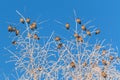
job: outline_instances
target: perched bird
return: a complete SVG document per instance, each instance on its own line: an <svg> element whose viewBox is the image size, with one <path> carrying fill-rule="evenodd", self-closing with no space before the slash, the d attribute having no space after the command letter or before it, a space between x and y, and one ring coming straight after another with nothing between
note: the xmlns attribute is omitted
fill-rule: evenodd
<svg viewBox="0 0 120 80"><path fill-rule="evenodd" d="M106 59L105 61L103 58L102 63L102 64L107 65Z"/></svg>
<svg viewBox="0 0 120 80"><path fill-rule="evenodd" d="M60 41L61 39L61 38L57 36L56 38L55 36L55 41Z"/></svg>
<svg viewBox="0 0 120 80"><path fill-rule="evenodd" d="M91 36L91 32L88 30L87 29L86 34L89 36Z"/></svg>
<svg viewBox="0 0 120 80"><path fill-rule="evenodd" d="M76 33L74 33L74 37L77 38L79 35Z"/></svg>
<svg viewBox="0 0 120 80"><path fill-rule="evenodd" d="M33 30L37 28L36 26L37 26L36 22L34 22L30 25L30 29Z"/></svg>
<svg viewBox="0 0 120 80"><path fill-rule="evenodd" d="M106 49L102 50L102 55L104 55L108 52L105 50Z"/></svg>
<svg viewBox="0 0 120 80"><path fill-rule="evenodd" d="M24 24L24 22L25 22L23 18L20 18L20 22Z"/></svg>
<svg viewBox="0 0 120 80"><path fill-rule="evenodd" d="M19 35L20 31L18 30L15 31L16 36Z"/></svg>
<svg viewBox="0 0 120 80"><path fill-rule="evenodd" d="M15 32L16 31L16 27L13 27L12 30L12 32Z"/></svg>
<svg viewBox="0 0 120 80"><path fill-rule="evenodd" d="M109 59L112 60L115 58L112 56L110 56Z"/></svg>
<svg viewBox="0 0 120 80"><path fill-rule="evenodd" d="M67 30L70 28L70 24L68 23L66 23L65 26Z"/></svg>
<svg viewBox="0 0 120 80"><path fill-rule="evenodd" d="M107 74L103 71L102 70L101 75L102 77L106 78L107 76Z"/></svg>
<svg viewBox="0 0 120 80"><path fill-rule="evenodd" d="M12 32L13 29L11 25L8 26L8 31L11 32Z"/></svg>
<svg viewBox="0 0 120 80"><path fill-rule="evenodd" d="M79 24L81 24L81 20L78 18L77 17L76 22Z"/></svg>
<svg viewBox="0 0 120 80"><path fill-rule="evenodd" d="M30 18L26 18L26 21L29 25L30 22Z"/></svg>
<svg viewBox="0 0 120 80"><path fill-rule="evenodd" d="M33 38L39 40L40 39L37 34L34 34Z"/></svg>
<svg viewBox="0 0 120 80"><path fill-rule="evenodd" d="M100 33L100 30L99 29L95 31L95 33L96 35Z"/></svg>
<svg viewBox="0 0 120 80"><path fill-rule="evenodd" d="M63 46L62 42L61 44L60 42L57 47L59 49Z"/></svg>
<svg viewBox="0 0 120 80"><path fill-rule="evenodd" d="M83 31L86 31L86 29L85 25L82 25L81 28Z"/></svg>
<svg viewBox="0 0 120 80"><path fill-rule="evenodd" d="M78 36L76 37L77 41L83 42L83 38L80 36Z"/></svg>
<svg viewBox="0 0 120 80"><path fill-rule="evenodd" d="M39 66L38 71L41 71L42 69L42 67L40 67Z"/></svg>
<svg viewBox="0 0 120 80"><path fill-rule="evenodd" d="M96 45L95 49L98 50L102 47L98 44L99 45Z"/></svg>
<svg viewBox="0 0 120 80"><path fill-rule="evenodd" d="M15 41L13 41L12 44L16 45L18 43Z"/></svg>
<svg viewBox="0 0 120 80"><path fill-rule="evenodd" d="M32 25L35 29L37 25L36 22L33 22Z"/></svg>
<svg viewBox="0 0 120 80"><path fill-rule="evenodd" d="M71 62L70 65L73 69L74 68L76 67L74 62Z"/></svg>

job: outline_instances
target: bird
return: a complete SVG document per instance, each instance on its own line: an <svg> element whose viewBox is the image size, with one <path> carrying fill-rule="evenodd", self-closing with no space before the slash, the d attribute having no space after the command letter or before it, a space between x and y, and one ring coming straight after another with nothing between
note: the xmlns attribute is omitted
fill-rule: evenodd
<svg viewBox="0 0 120 80"><path fill-rule="evenodd" d="M81 20L78 18L77 17L76 22L79 24L81 24Z"/></svg>
<svg viewBox="0 0 120 80"><path fill-rule="evenodd" d="M74 62L71 62L70 65L73 69L74 68L76 67Z"/></svg>
<svg viewBox="0 0 120 80"><path fill-rule="evenodd" d="M12 32L12 28L13 29L11 25L8 26L8 31L11 32Z"/></svg>
<svg viewBox="0 0 120 80"><path fill-rule="evenodd" d="M15 41L13 41L12 44L16 45L18 43Z"/></svg>
<svg viewBox="0 0 120 80"><path fill-rule="evenodd" d="M74 37L77 38L79 35L76 33L74 33Z"/></svg>
<svg viewBox="0 0 120 80"><path fill-rule="evenodd" d="M65 26L67 30L70 28L70 24L68 23L66 23Z"/></svg>
<svg viewBox="0 0 120 80"><path fill-rule="evenodd" d="M41 71L42 69L42 67L40 67L39 66L38 71Z"/></svg>
<svg viewBox="0 0 120 80"><path fill-rule="evenodd" d="M24 24L24 22L25 22L23 18L20 18L20 22Z"/></svg>
<svg viewBox="0 0 120 80"><path fill-rule="evenodd" d="M61 39L58 35L56 38L55 36L55 41L60 41Z"/></svg>
<svg viewBox="0 0 120 80"><path fill-rule="evenodd" d="M101 73L102 77L106 78L107 76L107 75L103 70Z"/></svg>
<svg viewBox="0 0 120 80"><path fill-rule="evenodd" d="M95 31L95 33L96 35L100 33L100 30L99 29Z"/></svg>
<svg viewBox="0 0 120 80"><path fill-rule="evenodd" d="M61 44L60 42L57 47L59 49L63 46L62 42Z"/></svg>
<svg viewBox="0 0 120 80"><path fill-rule="evenodd" d="M102 55L104 55L108 52L105 50L106 49L102 50Z"/></svg>
<svg viewBox="0 0 120 80"><path fill-rule="evenodd" d="M12 30L12 32L15 32L16 31L16 27L13 27Z"/></svg>
<svg viewBox="0 0 120 80"><path fill-rule="evenodd" d="M109 59L112 60L115 58L112 56L110 56Z"/></svg>
<svg viewBox="0 0 120 80"><path fill-rule="evenodd" d="M33 38L34 36L34 40L35 39L39 40L40 39L37 34L34 34Z"/></svg>
<svg viewBox="0 0 120 80"><path fill-rule="evenodd" d="M30 29L33 30L37 28L36 25L37 27L36 22L34 22L30 25Z"/></svg>
<svg viewBox="0 0 120 80"><path fill-rule="evenodd" d="M83 42L83 38L80 36L78 36L76 37L77 41Z"/></svg>
<svg viewBox="0 0 120 80"><path fill-rule="evenodd" d="M86 29L85 25L82 25L81 28L83 31L86 31Z"/></svg>
<svg viewBox="0 0 120 80"><path fill-rule="evenodd" d="M20 31L18 30L15 31L16 36L19 35Z"/></svg>
<svg viewBox="0 0 120 80"><path fill-rule="evenodd" d="M97 44L95 48L96 50L100 50L101 46L100 44Z"/></svg>
<svg viewBox="0 0 120 80"><path fill-rule="evenodd" d="M30 22L30 18L26 18L26 21L29 25Z"/></svg>
<svg viewBox="0 0 120 80"><path fill-rule="evenodd" d="M105 61L103 58L102 63L105 65L107 65L106 59Z"/></svg>
<svg viewBox="0 0 120 80"><path fill-rule="evenodd" d="M91 32L88 30L87 29L86 34L89 36L91 36Z"/></svg>

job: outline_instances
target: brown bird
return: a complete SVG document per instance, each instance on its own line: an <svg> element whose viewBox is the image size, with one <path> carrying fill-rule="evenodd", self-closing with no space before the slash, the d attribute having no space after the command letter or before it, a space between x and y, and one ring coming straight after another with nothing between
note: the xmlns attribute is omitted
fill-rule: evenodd
<svg viewBox="0 0 120 80"><path fill-rule="evenodd" d="M57 36L56 38L55 36L55 41L60 41L61 39L61 38Z"/></svg>
<svg viewBox="0 0 120 80"><path fill-rule="evenodd" d="M74 68L76 67L74 62L71 62L70 65L73 69Z"/></svg>
<svg viewBox="0 0 120 80"><path fill-rule="evenodd" d="M98 50L102 47L98 44L99 45L96 45L95 49Z"/></svg>
<svg viewBox="0 0 120 80"><path fill-rule="evenodd" d="M18 43L15 41L13 41L12 44L16 45Z"/></svg>
<svg viewBox="0 0 120 80"><path fill-rule="evenodd" d="M77 38L79 35L76 33L74 33L74 37Z"/></svg>
<svg viewBox="0 0 120 80"><path fill-rule="evenodd" d="M40 67L39 66L38 71L41 71L42 69L42 67Z"/></svg>
<svg viewBox="0 0 120 80"><path fill-rule="evenodd" d="M115 58L112 56L110 56L109 59L112 60Z"/></svg>
<svg viewBox="0 0 120 80"><path fill-rule="evenodd" d="M102 60L102 64L107 65L107 64L106 60Z"/></svg>
<svg viewBox="0 0 120 80"><path fill-rule="evenodd" d="M104 55L108 52L105 50L106 49L102 50L102 55Z"/></svg>
<svg viewBox="0 0 120 80"><path fill-rule="evenodd" d="M78 18L77 17L76 22L79 24L81 24L81 20Z"/></svg>
<svg viewBox="0 0 120 80"><path fill-rule="evenodd" d="M100 33L100 30L99 29L95 31L95 33L96 35Z"/></svg>
<svg viewBox="0 0 120 80"><path fill-rule="evenodd" d="M30 18L26 18L26 21L29 25L30 22Z"/></svg>
<svg viewBox="0 0 120 80"><path fill-rule="evenodd" d="M20 22L24 24L24 22L25 22L23 18L20 18Z"/></svg>
<svg viewBox="0 0 120 80"><path fill-rule="evenodd" d="M86 29L85 25L82 25L81 28L82 30L86 31Z"/></svg>
<svg viewBox="0 0 120 80"><path fill-rule="evenodd" d="M67 30L70 28L70 24L68 23L66 23L65 26Z"/></svg>
<svg viewBox="0 0 120 80"><path fill-rule="evenodd" d="M8 26L8 31L11 32L13 31L11 30L13 30L11 25Z"/></svg>
<svg viewBox="0 0 120 80"><path fill-rule="evenodd" d="M102 77L106 78L107 76L107 74L103 71L102 70L101 75Z"/></svg>
<svg viewBox="0 0 120 80"><path fill-rule="evenodd" d="M19 35L20 31L18 30L15 31L16 36Z"/></svg>
<svg viewBox="0 0 120 80"><path fill-rule="evenodd" d="M36 22L34 22L30 25L30 29L33 30L37 28L36 25L37 27Z"/></svg>
<svg viewBox="0 0 120 80"><path fill-rule="evenodd" d="M16 31L16 27L13 27L12 30L12 32L15 32Z"/></svg>
<svg viewBox="0 0 120 80"><path fill-rule="evenodd" d="M77 36L76 38L78 42L81 41L79 42L83 42L83 38L81 36Z"/></svg>
<svg viewBox="0 0 120 80"><path fill-rule="evenodd" d="M35 29L37 25L36 22L33 22L32 25Z"/></svg>
<svg viewBox="0 0 120 80"><path fill-rule="evenodd" d="M62 42L61 44L60 42L57 47L59 49L63 46Z"/></svg>
<svg viewBox="0 0 120 80"><path fill-rule="evenodd" d="M34 34L33 38L39 40L40 39L37 34Z"/></svg>
<svg viewBox="0 0 120 80"><path fill-rule="evenodd" d="M87 29L86 34L89 36L91 36L91 32L88 30Z"/></svg>

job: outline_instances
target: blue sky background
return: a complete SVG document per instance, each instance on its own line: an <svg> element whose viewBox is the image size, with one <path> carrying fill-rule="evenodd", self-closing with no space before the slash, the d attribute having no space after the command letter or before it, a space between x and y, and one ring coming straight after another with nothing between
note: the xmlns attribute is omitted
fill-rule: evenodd
<svg viewBox="0 0 120 80"><path fill-rule="evenodd" d="M96 37L98 38L102 40L102 39L106 39L107 42L112 43L114 47L117 45L120 51L120 31L119 33L120 27L120 0L1 0L0 5L0 37L1 35L0 42L0 79L2 76L1 74L5 73L7 76L10 75L11 72L13 72L13 69L12 69L14 65L15 64L11 63L6 64L5 61L9 60L9 53L2 48L10 45L11 43L9 37L8 39L9 34L7 31L8 22L12 22L15 23L19 22L19 17L15 11L17 10L21 12L24 16L32 18L34 20L36 20L40 15L40 21L48 19L50 20L44 25L43 32L47 35L52 32L50 31L57 30L58 30L58 33L61 33L62 30L59 30L57 26L54 21L56 19L61 21L64 22L72 20L73 14L73 9L75 9L77 13L77 16L81 18L86 21L91 20L93 20L94 21L89 24L92 24L101 29L102 32L101 32L100 36ZM63 35L62 33L61 35ZM1 78L0 80L2 80Z"/></svg>

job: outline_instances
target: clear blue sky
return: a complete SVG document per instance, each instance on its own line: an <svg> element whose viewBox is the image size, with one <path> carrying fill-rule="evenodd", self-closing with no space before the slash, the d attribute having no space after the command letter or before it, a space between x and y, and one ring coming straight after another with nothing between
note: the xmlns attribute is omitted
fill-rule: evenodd
<svg viewBox="0 0 120 80"><path fill-rule="evenodd" d="M47 23L46 27L51 27L50 30L51 31L57 29L54 23L54 21L55 19L62 20L62 22L64 22L70 19L71 16L73 16L73 9L75 9L77 13L78 16L86 21L88 20L92 20L94 21L90 24L93 24L100 28L102 32L99 38L102 39L106 39L107 42L111 43L115 46L118 46L119 50L120 48L120 31L119 33L120 27L120 0L1 0L0 5L0 37L1 35L0 42L0 75L4 73L3 72L8 75L14 70L9 68L13 68L13 64L11 63L5 64L5 61L9 60L9 54L2 48L10 45L10 41L8 37L9 35L7 31L7 26L10 25L6 22L13 22L15 23L19 21L19 17L15 11L17 10L27 17L31 17L31 18L35 19L39 16L40 16L40 20L50 19L51 20ZM45 31L45 32L46 34L51 32ZM48 28L44 29L47 30Z"/></svg>

